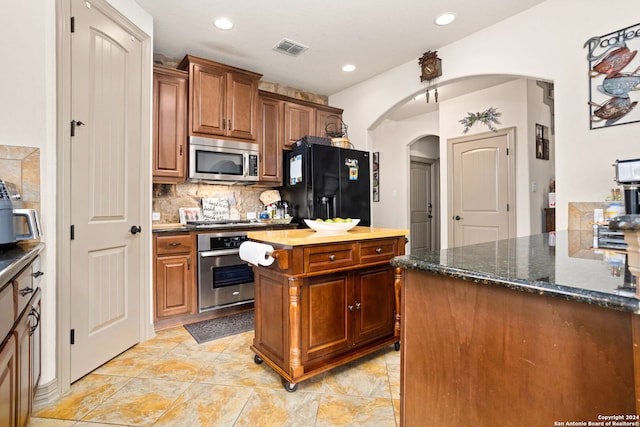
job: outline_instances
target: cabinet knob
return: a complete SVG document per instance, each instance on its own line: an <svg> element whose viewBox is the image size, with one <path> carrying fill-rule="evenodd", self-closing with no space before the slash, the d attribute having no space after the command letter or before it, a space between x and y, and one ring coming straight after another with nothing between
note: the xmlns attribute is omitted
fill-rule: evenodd
<svg viewBox="0 0 640 427"><path fill-rule="evenodd" d="M329 260L332 261L336 260L335 259L335 254L334 256L333 254L329 256Z"/></svg>
<svg viewBox="0 0 640 427"><path fill-rule="evenodd" d="M357 302L356 301L355 308L358 310L360 310L361 306L361 303Z"/></svg>
<svg viewBox="0 0 640 427"><path fill-rule="evenodd" d="M172 247L176 247L181 245L183 243L179 242L172 242L168 244L167 245L167 246Z"/></svg>
<svg viewBox="0 0 640 427"><path fill-rule="evenodd" d="M18 291L21 296L25 296L29 294L34 292L34 289L30 287L26 287L24 288L23 288Z"/></svg>
<svg viewBox="0 0 640 427"><path fill-rule="evenodd" d="M383 251L382 250L379 246L378 249L377 247L375 251L378 255L379 254Z"/></svg>
<svg viewBox="0 0 640 427"><path fill-rule="evenodd" d="M354 306L352 305L348 305L348 307L349 311L353 312L354 310Z"/></svg>
<svg viewBox="0 0 640 427"><path fill-rule="evenodd" d="M33 273L32 272L32 277L36 278L40 277L45 274L41 271L37 271Z"/></svg>

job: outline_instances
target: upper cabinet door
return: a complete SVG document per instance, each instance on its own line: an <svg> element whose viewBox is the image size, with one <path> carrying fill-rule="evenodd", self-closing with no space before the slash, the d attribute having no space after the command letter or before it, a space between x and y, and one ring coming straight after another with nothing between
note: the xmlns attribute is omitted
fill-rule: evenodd
<svg viewBox="0 0 640 427"><path fill-rule="evenodd" d="M154 182L180 182L185 180L187 137L187 104L188 74L183 71L156 66L154 67L153 82L153 176Z"/></svg>
<svg viewBox="0 0 640 427"><path fill-rule="evenodd" d="M342 110L338 109L322 109L318 108L316 112L316 136L325 137L332 137L327 135L327 131L333 133L338 132L343 129L342 116Z"/></svg>
<svg viewBox="0 0 640 427"><path fill-rule="evenodd" d="M290 146L303 137L307 135L315 135L315 108L291 102L284 102L284 121L285 143L286 146Z"/></svg>
<svg viewBox="0 0 640 427"><path fill-rule="evenodd" d="M260 121L258 138L260 153L260 181L273 183L275 185L282 185L283 159L283 149L282 114L282 101L261 96L259 103Z"/></svg>
<svg viewBox="0 0 640 427"><path fill-rule="evenodd" d="M192 82L190 96L190 103L191 107L190 116L190 126L189 135L198 135L200 134L221 136L225 135L226 125L226 119L225 104L226 100L225 91L226 90L225 81L226 71L217 68L205 66L198 64L194 64L190 78Z"/></svg>
<svg viewBox="0 0 640 427"><path fill-rule="evenodd" d="M256 140L256 132L258 88L258 80L252 77L243 74L235 73L226 73L227 83L227 135L238 138Z"/></svg>
<svg viewBox="0 0 640 427"><path fill-rule="evenodd" d="M255 142L257 129L258 85L261 75L256 73L229 66L212 61L187 55L177 68L189 71L189 135L200 136L226 137Z"/></svg>

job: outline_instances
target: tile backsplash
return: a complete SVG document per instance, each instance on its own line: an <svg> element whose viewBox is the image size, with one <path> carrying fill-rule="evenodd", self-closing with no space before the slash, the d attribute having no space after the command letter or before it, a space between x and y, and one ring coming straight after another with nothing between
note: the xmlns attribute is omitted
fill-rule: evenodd
<svg viewBox="0 0 640 427"><path fill-rule="evenodd" d="M245 186L232 186L185 182L177 184L153 184L152 211L160 213L160 220L152 222L156 224L167 224L180 222L179 215L179 208L201 208L201 198L225 198L229 200L231 218L238 219L246 219L246 212L256 212L264 207L259 198L261 193L269 188Z"/></svg>
<svg viewBox="0 0 640 427"><path fill-rule="evenodd" d="M13 183L22 197L23 203L25 208L36 209L40 213L40 152L39 148L19 146L0 145L0 178L7 182Z"/></svg>

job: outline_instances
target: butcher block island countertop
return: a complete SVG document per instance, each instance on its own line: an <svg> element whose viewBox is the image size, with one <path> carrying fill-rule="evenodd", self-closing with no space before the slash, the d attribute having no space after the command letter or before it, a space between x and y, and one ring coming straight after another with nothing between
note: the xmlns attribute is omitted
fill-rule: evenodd
<svg viewBox="0 0 640 427"><path fill-rule="evenodd" d="M286 390L292 392L296 390L299 382L394 344L399 350L400 318L400 289L402 269L392 267L389 260L405 253L407 230L359 226L345 232L333 234L321 233L310 229L251 231L247 235L250 240L273 247L272 255L276 259L272 264L254 266L255 300L255 336L251 348L255 354L254 361L259 364L265 362L279 374Z"/></svg>
<svg viewBox="0 0 640 427"><path fill-rule="evenodd" d="M257 231L251 231L247 235L250 239L267 243L286 246L299 246L320 244L355 241L395 237L404 237L409 234L408 230L357 226L346 232L336 233L329 233L317 232L309 228L303 229L281 230Z"/></svg>
<svg viewBox="0 0 640 427"><path fill-rule="evenodd" d="M446 425L495 426L640 425L640 306L633 277L625 267L625 253L592 248L593 232L563 231L395 257L391 265L403 268L401 343L401 426L442 426Z"/></svg>

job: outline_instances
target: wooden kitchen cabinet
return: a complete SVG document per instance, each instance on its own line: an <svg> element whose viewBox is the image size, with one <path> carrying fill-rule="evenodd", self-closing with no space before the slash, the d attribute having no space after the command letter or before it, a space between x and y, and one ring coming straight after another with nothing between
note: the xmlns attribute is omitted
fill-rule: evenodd
<svg viewBox="0 0 640 427"><path fill-rule="evenodd" d="M5 426L16 426L17 393L17 370L16 347L14 335L10 334L8 339L0 350L0 425Z"/></svg>
<svg viewBox="0 0 640 427"><path fill-rule="evenodd" d="M261 96L259 100L259 112L260 120L258 138L260 158L259 163L259 181L265 183L272 183L276 186L282 185L283 173L283 150L284 146L283 127L283 102L277 99Z"/></svg>
<svg viewBox="0 0 640 427"><path fill-rule="evenodd" d="M285 147L289 147L304 136L309 135L313 135L316 133L315 120L315 111L313 107L295 102L284 102L284 141Z"/></svg>
<svg viewBox="0 0 640 427"><path fill-rule="evenodd" d="M272 245L277 252L277 262L269 266L254 267L255 289L255 337L252 347L256 363L265 362L281 375L286 390L294 392L297 383L394 343L399 343L399 289L396 271L388 262L392 257L404 254L405 236L318 244L309 243L292 246L278 244L277 237L262 236L258 233L249 233L249 238ZM296 229L296 237L309 231Z"/></svg>
<svg viewBox="0 0 640 427"><path fill-rule="evenodd" d="M187 136L187 106L188 72L155 65L153 75L153 182L168 183L182 182L186 180Z"/></svg>
<svg viewBox="0 0 640 427"><path fill-rule="evenodd" d="M39 277L43 274L40 270L40 258L36 255L15 277L5 284L0 284L4 288L0 294L5 295L10 291L13 295L13 303L10 311L3 305L3 311L8 311L13 315L9 318L2 315L3 331L9 331L6 335L0 337L3 342L0 348L0 425L10 427L26 427L33 407L33 400L40 377L41 367L40 303L41 295ZM5 328L7 321L10 328Z"/></svg>
<svg viewBox="0 0 640 427"><path fill-rule="evenodd" d="M182 233L181 234L161 235L154 234L154 255L155 263L154 294L155 300L154 321L180 316L194 314L197 308L196 281L195 273L197 269L195 257L195 233Z"/></svg>
<svg viewBox="0 0 640 427"><path fill-rule="evenodd" d="M177 67L182 70L188 70L189 80L188 135L202 136L227 137L255 142L257 129L258 85L261 74L229 66L205 59L187 55Z"/></svg>
<svg viewBox="0 0 640 427"><path fill-rule="evenodd" d="M259 91L259 124L258 141L260 148L260 182L277 186L282 185L283 173L283 150L291 150L291 145L304 136L326 136L325 127L327 123L337 126L341 126L342 109L312 103L265 91Z"/></svg>
<svg viewBox="0 0 640 427"><path fill-rule="evenodd" d="M339 131L343 128L342 117L343 110L327 106L325 107L318 107L316 110L316 127L315 136L328 137L327 133L327 129L331 131Z"/></svg>
<svg viewBox="0 0 640 427"><path fill-rule="evenodd" d="M40 367L34 364L40 362L40 346L39 321L40 289L37 289L35 294L32 299L31 304L23 313L18 322L14 332L16 338L17 350L17 367L18 379L17 383L18 387L17 400L17 426L24 427L27 425L28 418L33 406L33 398L39 377Z"/></svg>

